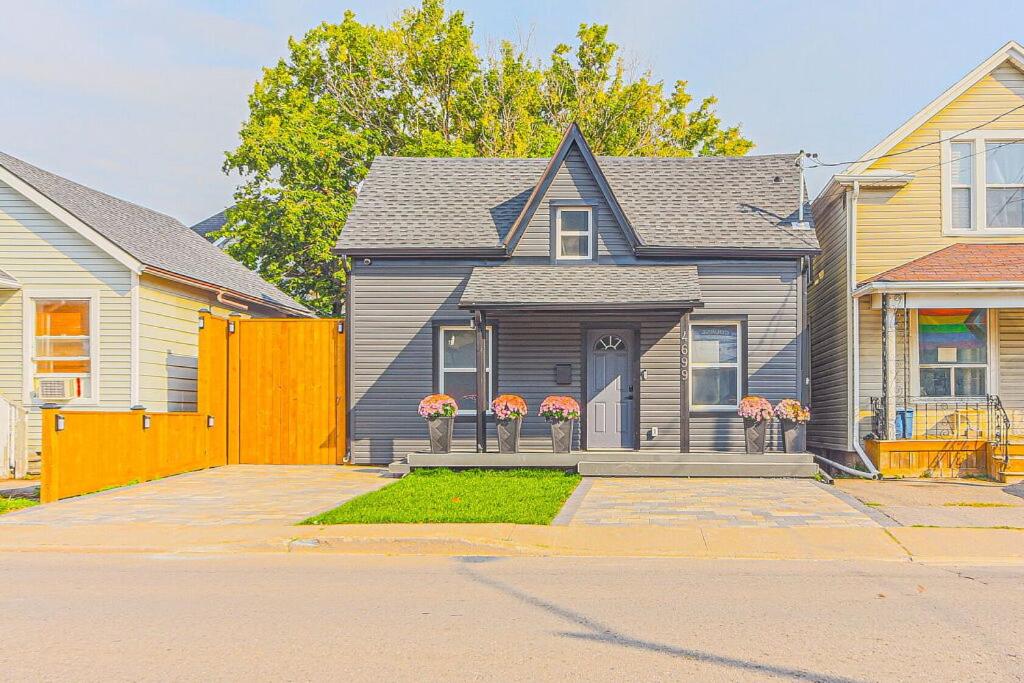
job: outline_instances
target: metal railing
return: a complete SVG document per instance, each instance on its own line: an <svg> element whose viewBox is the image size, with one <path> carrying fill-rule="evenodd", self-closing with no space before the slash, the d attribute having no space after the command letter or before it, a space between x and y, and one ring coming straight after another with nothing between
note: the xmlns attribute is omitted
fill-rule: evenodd
<svg viewBox="0 0 1024 683"><path fill-rule="evenodd" d="M1009 460L1009 444L1013 423L999 396L989 395L984 397L959 399L937 399L933 397L914 397L898 401L895 412L891 417L892 425L891 435L897 439L918 439L973 440L986 441L994 445L997 453L1007 464ZM885 438L885 406L881 397L871 397L872 433L878 439Z"/></svg>

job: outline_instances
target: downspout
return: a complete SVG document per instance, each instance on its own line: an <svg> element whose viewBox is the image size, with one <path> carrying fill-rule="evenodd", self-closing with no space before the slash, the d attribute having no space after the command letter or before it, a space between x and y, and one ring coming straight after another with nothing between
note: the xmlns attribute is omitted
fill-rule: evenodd
<svg viewBox="0 0 1024 683"><path fill-rule="evenodd" d="M852 446L868 470L868 474L858 472L860 476L880 480L881 474L861 446L859 413L861 400L860 391L860 329L859 300L851 298L856 285L856 245L857 209L860 191L859 181L854 180L848 216L849 223L848 270L849 287L847 297L848 306L852 303L853 372L852 383L853 394L852 417Z"/></svg>
<svg viewBox="0 0 1024 683"><path fill-rule="evenodd" d="M226 292L223 290L218 290L216 296L216 300L224 306L229 307L237 308L244 311L249 310L248 306L240 302L233 301L226 299Z"/></svg>

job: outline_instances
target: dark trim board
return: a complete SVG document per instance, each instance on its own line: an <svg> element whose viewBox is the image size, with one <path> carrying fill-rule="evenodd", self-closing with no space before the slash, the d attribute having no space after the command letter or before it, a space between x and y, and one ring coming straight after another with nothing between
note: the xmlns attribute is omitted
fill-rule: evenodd
<svg viewBox="0 0 1024 683"><path fill-rule="evenodd" d="M356 259L373 257L378 258L472 258L503 259L510 256L504 247L457 247L433 248L395 247L393 248L367 248L343 249L333 248L332 252L344 258L351 258Z"/></svg>
<svg viewBox="0 0 1024 683"><path fill-rule="evenodd" d="M691 312L687 310L680 318L680 438L679 451L687 454L690 450L690 411L689 388L690 377L689 358L689 327Z"/></svg>
<svg viewBox="0 0 1024 683"><path fill-rule="evenodd" d="M458 305L460 309L471 310L539 312L577 312L582 311L599 314L613 314L617 312L632 313L675 311L704 306L703 302L692 300L678 300L658 303L642 302L626 304L588 303L557 303L549 304L527 303L487 303L471 302Z"/></svg>
<svg viewBox="0 0 1024 683"><path fill-rule="evenodd" d="M580 450L587 451L588 402L589 390L588 384L589 332L595 329L627 329L633 334L631 364L635 389L633 393L634 408L632 412L634 447L626 450L639 451L641 447L640 420L642 402L643 386L640 376L641 361L640 356L641 324L636 322L624 322L616 320L607 320L603 321L586 321L580 323L580 385L581 389L580 434Z"/></svg>
<svg viewBox="0 0 1024 683"><path fill-rule="evenodd" d="M750 247L677 247L637 246L636 251L637 257L712 258L724 258L733 260L752 259L785 260L790 261L808 256L814 256L820 254L821 249L813 248L795 248L785 249Z"/></svg>
<svg viewBox="0 0 1024 683"><path fill-rule="evenodd" d="M354 413L352 396L353 378L353 361L352 357L353 341L353 303L352 291L353 269L347 259L343 259L343 268L346 274L345 291L345 368L346 380L345 395L346 425L344 462L352 462L352 437L354 429Z"/></svg>

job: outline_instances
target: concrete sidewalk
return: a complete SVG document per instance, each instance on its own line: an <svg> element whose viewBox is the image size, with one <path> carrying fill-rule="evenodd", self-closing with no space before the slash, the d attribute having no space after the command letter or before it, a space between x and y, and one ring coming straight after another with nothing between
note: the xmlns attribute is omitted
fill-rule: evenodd
<svg viewBox="0 0 1024 683"><path fill-rule="evenodd" d="M673 557L703 559L783 559L1003 563L1024 564L1024 531L997 529L866 528L774 528L570 527L488 524L288 526L260 524L213 527L190 525L102 525L55 527L32 525L8 526L0 530L0 552L179 553L339 553L384 555Z"/></svg>

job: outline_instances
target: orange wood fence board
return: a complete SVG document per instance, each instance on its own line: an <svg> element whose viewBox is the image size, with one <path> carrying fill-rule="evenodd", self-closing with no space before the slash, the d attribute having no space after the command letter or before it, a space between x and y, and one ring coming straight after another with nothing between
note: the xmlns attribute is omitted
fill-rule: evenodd
<svg viewBox="0 0 1024 683"><path fill-rule="evenodd" d="M339 420L339 405L344 404L344 385L338 381L344 374L344 337L338 330L339 321L335 319L305 320L283 320L251 319L238 322L235 335L238 339L238 442L239 462L251 464L339 464L344 456L343 422Z"/></svg>
<svg viewBox="0 0 1024 683"><path fill-rule="evenodd" d="M282 464L342 464L345 453L345 346L338 319L220 319L204 313L199 338L197 412L180 413L152 413L145 411L84 411L45 409L43 415L43 462L42 501L47 502L111 487L231 463ZM144 414L148 419L148 428L143 427Z"/></svg>

